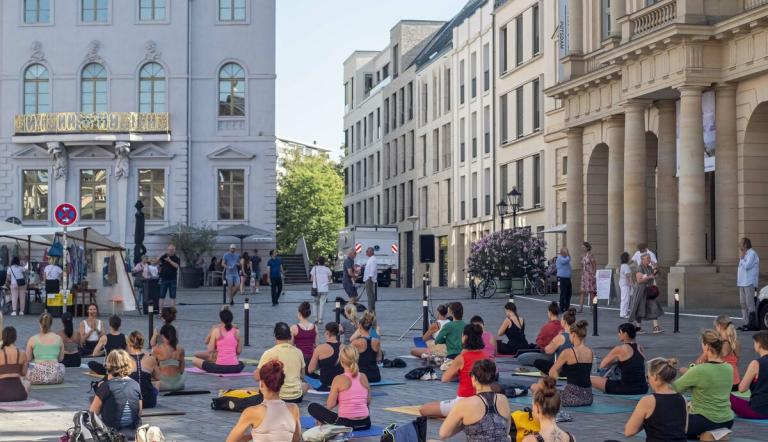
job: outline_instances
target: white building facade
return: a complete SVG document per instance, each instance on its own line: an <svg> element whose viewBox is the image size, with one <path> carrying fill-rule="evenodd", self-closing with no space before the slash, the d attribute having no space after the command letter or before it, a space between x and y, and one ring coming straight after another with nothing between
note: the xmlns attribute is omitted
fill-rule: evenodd
<svg viewBox="0 0 768 442"><path fill-rule="evenodd" d="M47 0L2 1L0 28L0 100L3 104L0 120L0 217L18 217L26 226L50 225L52 208L66 200L80 209L80 225L87 225L128 247L132 246L134 203L143 201L148 232L180 222L207 224L215 228L244 223L275 232L276 161L275 138L275 0L190 1L150 0L81 0L66 2ZM164 247L164 238L147 237L150 253Z"/></svg>

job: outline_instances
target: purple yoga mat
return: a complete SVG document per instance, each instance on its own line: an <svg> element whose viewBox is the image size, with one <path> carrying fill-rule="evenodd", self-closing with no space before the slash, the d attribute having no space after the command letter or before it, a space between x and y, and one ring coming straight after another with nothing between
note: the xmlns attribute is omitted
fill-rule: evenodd
<svg viewBox="0 0 768 442"><path fill-rule="evenodd" d="M229 374L210 373L196 367L192 367L190 368L186 368L185 371L190 373L210 375L220 377L252 377L254 372L227 373Z"/></svg>

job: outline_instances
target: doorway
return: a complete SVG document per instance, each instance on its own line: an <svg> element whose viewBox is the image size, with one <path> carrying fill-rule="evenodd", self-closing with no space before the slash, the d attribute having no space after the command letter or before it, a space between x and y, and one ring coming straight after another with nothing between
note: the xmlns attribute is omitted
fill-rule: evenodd
<svg viewBox="0 0 768 442"><path fill-rule="evenodd" d="M414 288L414 278L413 247L414 247L413 240L413 233L414 232L410 231L406 233L406 287Z"/></svg>

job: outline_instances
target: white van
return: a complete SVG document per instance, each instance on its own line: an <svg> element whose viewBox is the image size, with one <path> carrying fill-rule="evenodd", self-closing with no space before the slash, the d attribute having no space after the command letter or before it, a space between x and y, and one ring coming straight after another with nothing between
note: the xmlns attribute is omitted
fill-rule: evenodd
<svg viewBox="0 0 768 442"><path fill-rule="evenodd" d="M367 263L368 257L364 254L368 247L373 247L378 266L378 280L379 286L389 286L392 280L399 276L399 236L397 227L380 225L358 225L346 227L339 231L337 247L337 257L334 267L334 280L341 281L343 262L350 250L355 249L359 251L355 260L356 265L362 267ZM362 277L362 272L360 272L360 280Z"/></svg>

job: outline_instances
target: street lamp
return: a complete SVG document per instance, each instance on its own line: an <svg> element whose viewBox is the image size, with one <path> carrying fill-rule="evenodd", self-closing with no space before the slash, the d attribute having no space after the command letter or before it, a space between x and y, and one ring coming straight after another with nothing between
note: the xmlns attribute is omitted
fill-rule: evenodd
<svg viewBox="0 0 768 442"><path fill-rule="evenodd" d="M514 187L507 195L507 200L502 200L496 205L498 213L501 219L502 232L504 229L504 218L508 216L513 216L513 229L516 228L516 220L517 214L520 208L519 199L522 194Z"/></svg>
<svg viewBox="0 0 768 442"><path fill-rule="evenodd" d="M502 200L496 205L498 213L501 219L501 227L502 233L504 230L504 217L506 216L508 208L508 205L505 200Z"/></svg>

